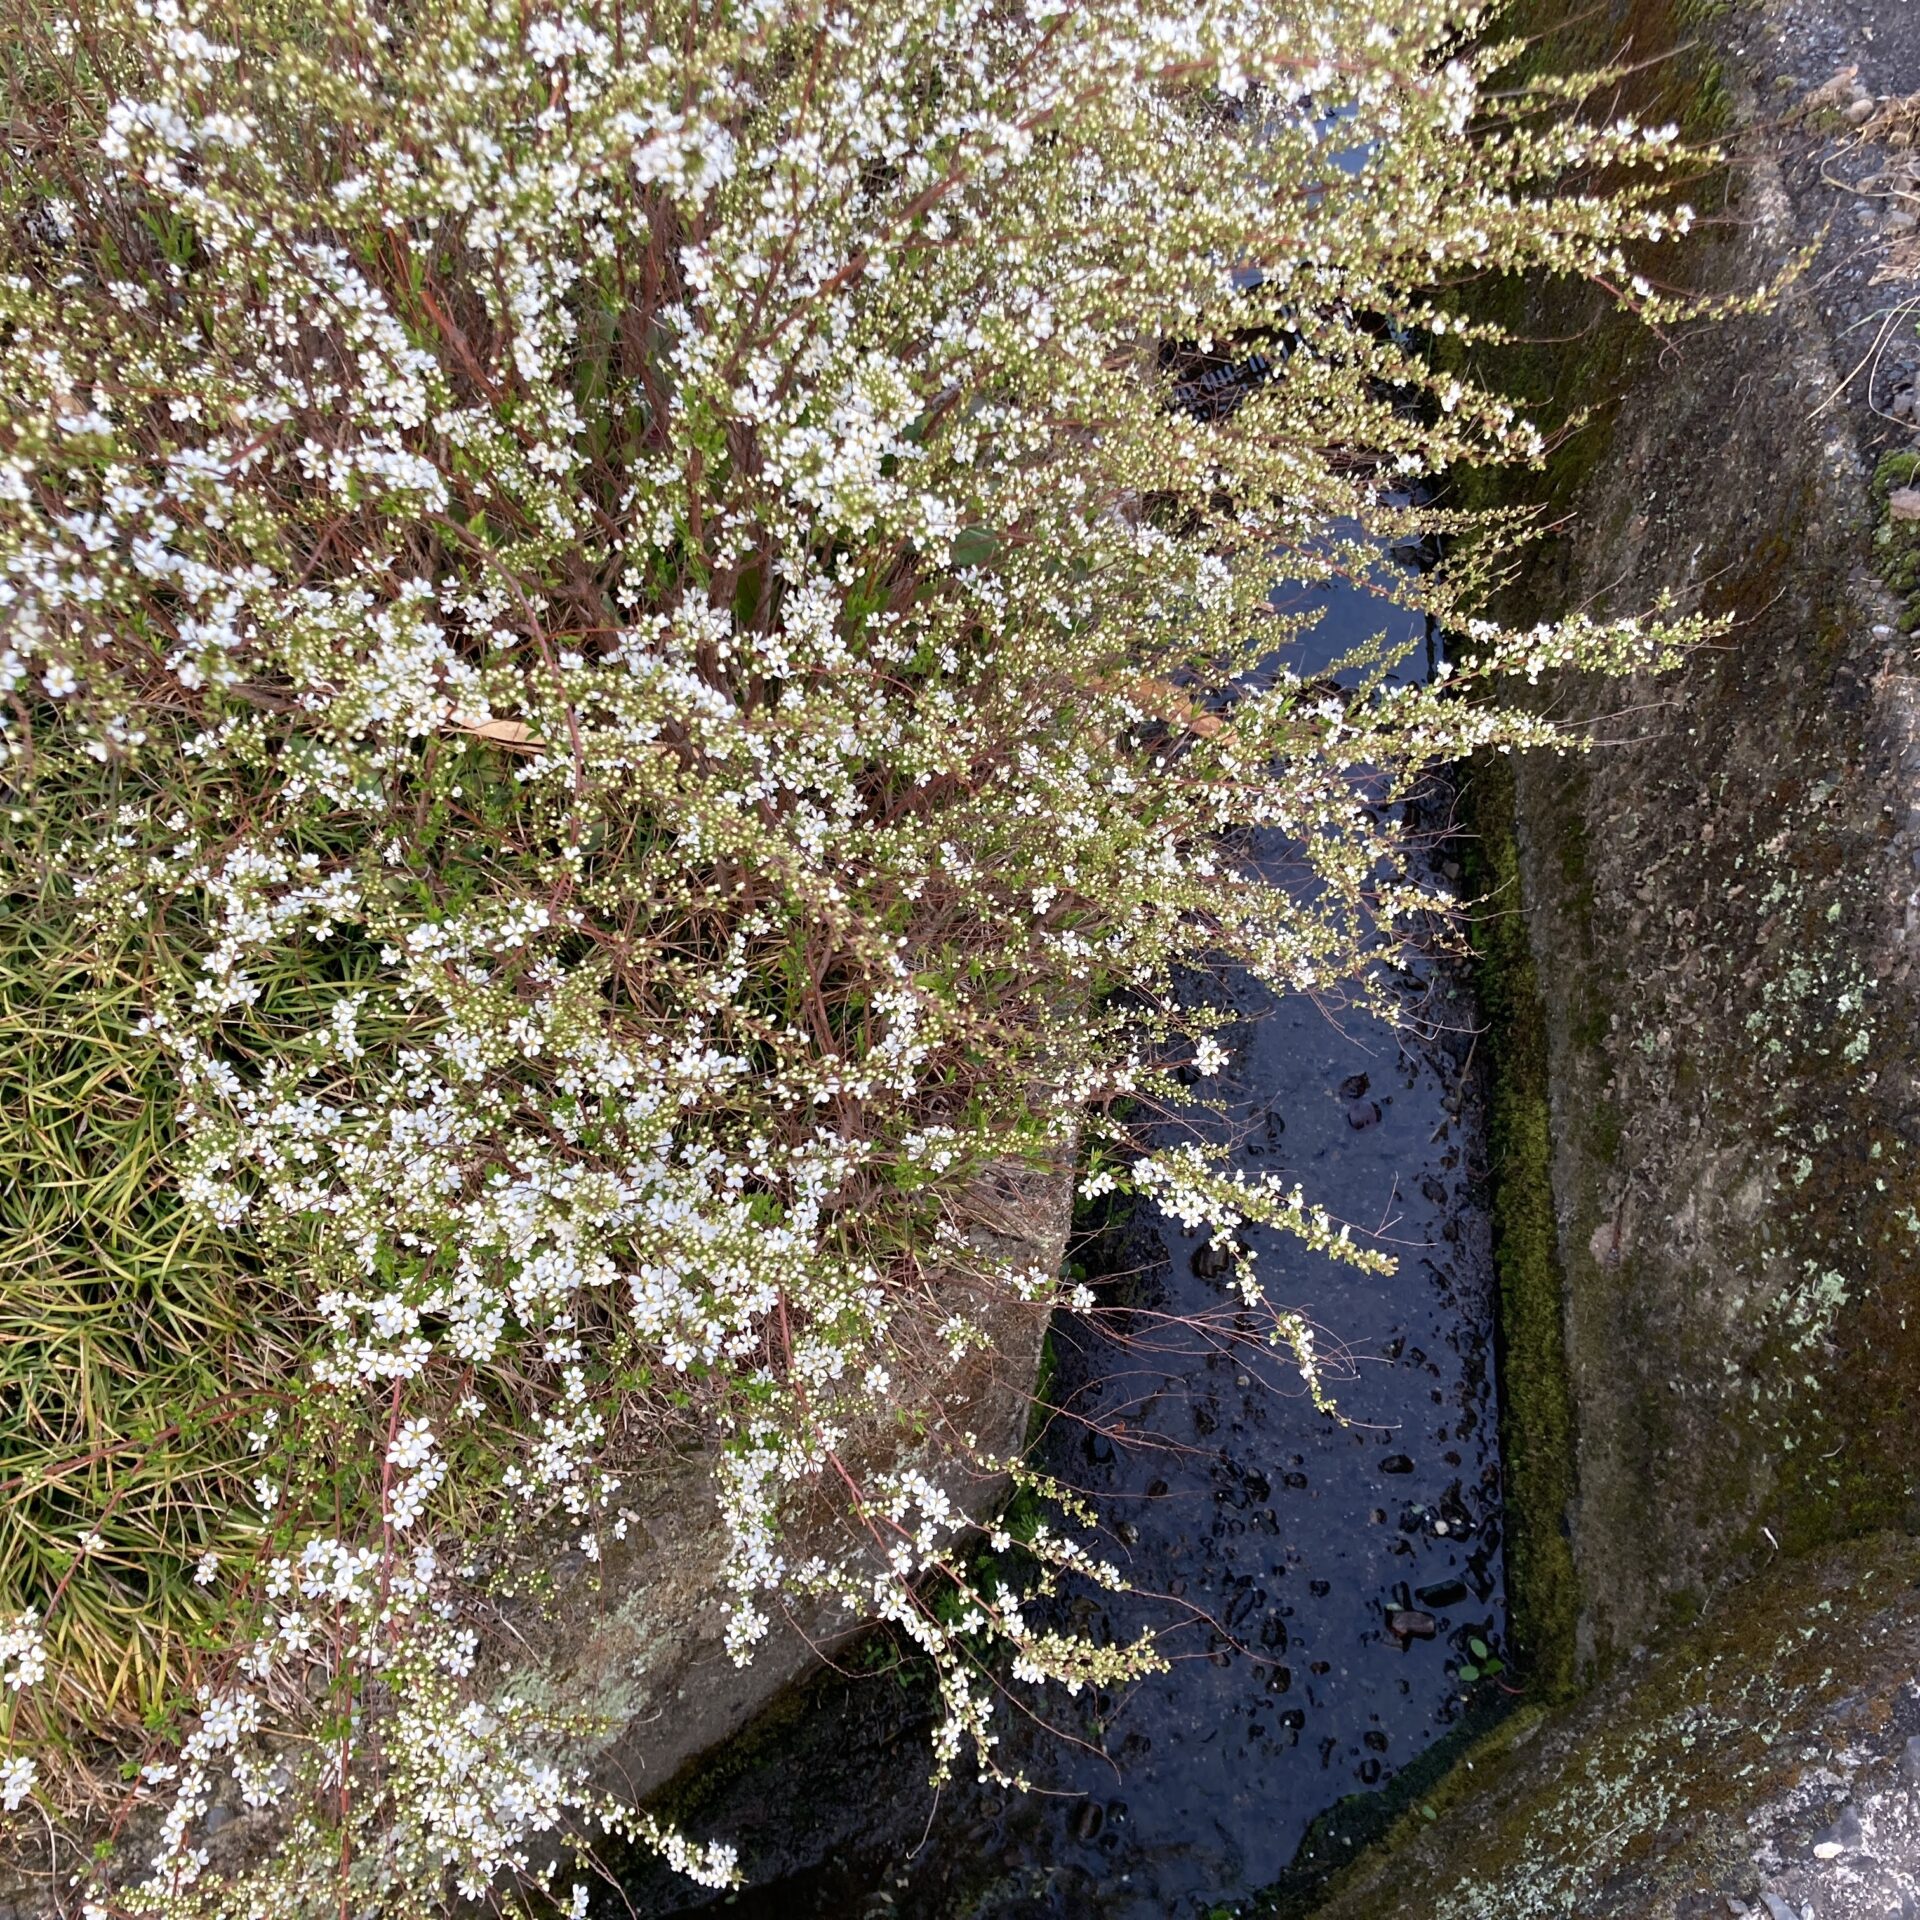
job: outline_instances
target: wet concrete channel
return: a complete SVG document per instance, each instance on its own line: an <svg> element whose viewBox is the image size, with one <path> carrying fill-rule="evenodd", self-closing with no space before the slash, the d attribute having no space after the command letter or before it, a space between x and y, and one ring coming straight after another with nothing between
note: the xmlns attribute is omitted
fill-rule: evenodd
<svg viewBox="0 0 1920 1920"><path fill-rule="evenodd" d="M1057 1319L1051 1417L1035 1446L1036 1463L1086 1494L1100 1516L1100 1545L1137 1586L1131 1594L1069 1593L1059 1613L1079 1629L1121 1642L1152 1626L1172 1665L1121 1694L1037 1700L1035 1717L1002 1710L1002 1761L1035 1783L1024 1796L959 1778L937 1794L928 1786L931 1689L887 1640L865 1642L778 1706L674 1802L690 1829L736 1842L749 1885L735 1896L702 1895L663 1870L637 1865L603 1910L659 1917L709 1911L779 1919L1168 1920L1253 1910L1289 1867L1318 1816L1318 1851L1338 1858L1346 1796L1375 1794L1499 1688L1505 1622L1487 1173L1470 993L1455 964L1438 960L1394 979L1404 1022L1268 995L1233 969L1194 978L1190 989L1232 1010L1228 1067L1204 1088L1228 1110L1185 1118L1230 1137L1246 1170L1281 1173L1400 1257L1393 1277L1355 1272L1263 1229L1248 1229L1268 1296L1314 1323L1344 1422L1316 1410L1285 1350L1269 1347L1206 1240L1142 1205L1106 1234L1094 1313ZM1292 667L1313 674L1401 614L1356 587L1321 591L1325 612ZM1285 850L1256 840L1250 856L1265 866ZM1430 670L1425 636L1407 672Z"/></svg>

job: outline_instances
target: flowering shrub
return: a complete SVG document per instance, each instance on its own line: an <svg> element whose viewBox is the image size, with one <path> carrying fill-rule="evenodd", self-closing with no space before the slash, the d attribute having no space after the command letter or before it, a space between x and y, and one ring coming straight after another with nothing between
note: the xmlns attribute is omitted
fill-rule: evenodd
<svg viewBox="0 0 1920 1920"><path fill-rule="evenodd" d="M901 1621L938 1663L949 1711L939 1757L995 1762L970 1648L997 1634L1028 1678L1104 1683L1153 1658L1032 1628L1017 1593L973 1590L951 1552L963 1516L924 1475L856 1482L838 1449L861 1412L912 1390L889 1340L902 1304L952 1273L1046 1302L1056 1276L999 1266L952 1228L958 1196L995 1161L1045 1159L1091 1113L1089 1190L1129 1181L1222 1238L1254 1220L1379 1266L1301 1192L1229 1176L1193 1145L1129 1158L1113 1106L1220 1052L1168 990L1179 963L1221 953L1283 989L1351 989L1433 903L1396 863L1391 801L1433 764L1555 730L1470 691L1507 673L1657 664L1687 623L1473 631L1471 665L1434 685L1390 684L1383 652L1347 691L1263 665L1297 632L1274 582L1365 576L1379 545L1457 523L1407 503L1406 482L1456 462L1538 458L1541 435L1496 394L1427 369L1420 336L1462 330L1433 292L1458 274L1540 267L1594 277L1660 314L1635 252L1684 229L1672 133L1582 120L1555 89L1496 99L1490 15L1454 0L650 0L101 0L16 28L0 293L0 742L10 794L8 962L99 1032L139 1117L141 1236L127 1259L79 1275L118 1303L177 1298L167 1247L193 1235L197 1297L236 1302L212 1390L133 1417L124 1398L37 1427L0 1576L4 1807L78 1808L116 1757L164 1809L151 1866L97 1901L166 1912L414 1911L545 1871L562 1833L615 1824L718 1883L733 1863L595 1797L479 1633L484 1599L622 1527L608 1435L691 1419L712 1439L732 1554L730 1644L747 1659L781 1596L833 1591ZM235 1881L209 1870L201 1817L223 1779L278 1813L276 1855ZM787 1564L782 1515L816 1484L849 1501L876 1551L843 1567ZM1279 890L1238 867L1226 836L1251 825L1291 835L1311 884ZM1459 624L1491 561L1380 588ZM128 1379L195 1345L198 1314L154 1310ZM1037 1576L1115 1577L1063 1534L1040 1530ZM100 1652L141 1641L145 1696ZM1272 1310L1311 1380L1305 1329ZM949 1338L978 1337L956 1290Z"/></svg>

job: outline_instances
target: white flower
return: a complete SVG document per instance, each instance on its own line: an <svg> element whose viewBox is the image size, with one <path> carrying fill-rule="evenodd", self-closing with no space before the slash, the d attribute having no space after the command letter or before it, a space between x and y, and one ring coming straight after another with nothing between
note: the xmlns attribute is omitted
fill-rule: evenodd
<svg viewBox="0 0 1920 1920"><path fill-rule="evenodd" d="M388 1451L389 1462L399 1472L409 1472L421 1465L435 1450L437 1443L429 1422L423 1419L409 1419L403 1424Z"/></svg>
<svg viewBox="0 0 1920 1920"><path fill-rule="evenodd" d="M37 1763L30 1757L16 1755L0 1760L0 1809L10 1812L17 1810L30 1795L37 1780Z"/></svg>
<svg viewBox="0 0 1920 1920"><path fill-rule="evenodd" d="M0 1678L11 1691L19 1692L43 1679L46 1671L44 1644L37 1611L29 1609L7 1621L0 1617Z"/></svg>

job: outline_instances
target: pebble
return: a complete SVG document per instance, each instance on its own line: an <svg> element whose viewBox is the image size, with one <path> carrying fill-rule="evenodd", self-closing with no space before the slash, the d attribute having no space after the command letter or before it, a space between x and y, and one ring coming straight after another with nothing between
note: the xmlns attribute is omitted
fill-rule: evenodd
<svg viewBox="0 0 1920 1920"><path fill-rule="evenodd" d="M1191 1257L1190 1267L1197 1278L1216 1278L1232 1272L1235 1262L1235 1250L1229 1245L1209 1242L1198 1248Z"/></svg>
<svg viewBox="0 0 1920 1920"><path fill-rule="evenodd" d="M1859 98L1852 101L1845 110L1844 117L1849 126L1858 127L1864 125L1875 113L1875 102L1870 98Z"/></svg>
<svg viewBox="0 0 1920 1920"><path fill-rule="evenodd" d="M1466 1601L1468 1590L1464 1581L1456 1579L1416 1589L1415 1596L1423 1607L1441 1611Z"/></svg>
<svg viewBox="0 0 1920 1920"><path fill-rule="evenodd" d="M1437 1631L1437 1623L1430 1613L1414 1609L1396 1609L1388 1614L1386 1623L1390 1632L1400 1640L1433 1638Z"/></svg>
<svg viewBox="0 0 1920 1920"><path fill-rule="evenodd" d="M1378 1103L1370 1099L1354 1101L1347 1110L1348 1125L1355 1130L1365 1130L1379 1123L1382 1117L1382 1111ZM1913 516L1920 519L1920 511Z"/></svg>
<svg viewBox="0 0 1920 1920"><path fill-rule="evenodd" d="M1404 1454L1395 1453L1386 1457L1380 1463L1382 1473L1399 1475L1414 1472L1414 1464L1410 1458Z"/></svg>
<svg viewBox="0 0 1920 1920"><path fill-rule="evenodd" d="M1920 1733L1907 1738L1903 1759L1903 1768L1910 1782L1920 1785Z"/></svg>
<svg viewBox="0 0 1920 1920"><path fill-rule="evenodd" d="M1785 1900L1771 1892L1763 1892L1761 1898L1770 1920L1800 1920L1800 1917Z"/></svg>
<svg viewBox="0 0 1920 1920"><path fill-rule="evenodd" d="M1909 487L1894 489L1888 495L1888 508L1890 516L1894 521L1907 522L1920 521L1920 489Z"/></svg>

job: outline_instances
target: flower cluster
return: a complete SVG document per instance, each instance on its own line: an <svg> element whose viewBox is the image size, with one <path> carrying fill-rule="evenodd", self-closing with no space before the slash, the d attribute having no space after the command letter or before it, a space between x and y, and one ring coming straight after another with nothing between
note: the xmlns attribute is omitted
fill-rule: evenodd
<svg viewBox="0 0 1920 1920"><path fill-rule="evenodd" d="M105 948L142 954L138 1037L172 1097L168 1179L270 1309L273 1350L236 1369L206 1430L254 1435L221 1470L260 1552L183 1550L175 1577L226 1611L227 1655L199 1660L149 1902L190 1911L291 1911L326 1872L382 1876L384 1911L540 1868L535 1840L610 1814L589 1796L470 1619L475 1598L601 1543L620 1487L609 1441L693 1421L717 1448L736 1653L746 1659L781 1595L823 1591L900 1622L937 1660L949 1705L940 1763L993 1740L966 1644L998 1635L1030 1676L1109 1685L1154 1656L1069 1644L967 1582L951 1551L965 1517L926 1473L852 1481L839 1450L855 1419L916 1390L899 1316L963 1267L940 1335L955 1353L984 1337L968 1300L1070 1296L951 1229L959 1197L993 1162L1043 1160L1193 1049L1170 985L1183 962L1223 953L1282 990L1353 985L1438 902L1400 875L1390 802L1436 762L1556 734L1474 693L1567 662L1634 671L1689 637L1687 622L1512 635L1483 620L1450 684L1399 685L1385 646L1338 682L1285 664L1304 626L1274 584L1368 577L1379 544L1457 527L1404 486L1453 462L1537 458L1542 436L1504 399L1422 358L1451 276L1541 267L1629 286L1640 246L1681 229L1674 137L1489 89L1505 55L1458 0L825 0L642 0L99 0L83 20L30 22L8 56L16 122L49 129L0 187L0 757L15 805L50 825L31 885ZM1110 1172L1224 1238L1255 1220L1378 1265L1311 1201L1171 1148ZM281 1820L280 1895L214 1873L194 1835L221 1781ZM871 1548L839 1565L788 1564L785 1517L820 1484L847 1494ZM1451 621L1486 566L1383 583L1384 600ZM1226 850L1247 827L1289 835L1306 884L1271 886ZM1028 1549L1046 1579L1112 1577L1082 1545L1042 1529ZM33 1615L0 1640L10 1688L43 1678ZM718 1882L733 1863L639 1820L626 1829ZM1305 1326L1277 1310L1271 1328L1315 1378ZM0 1797L29 1793L31 1762L8 1760Z"/></svg>
<svg viewBox="0 0 1920 1920"><path fill-rule="evenodd" d="M37 1611L30 1607L0 1627L0 1681L12 1692L19 1692L44 1679L46 1666L43 1636Z"/></svg>

